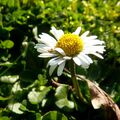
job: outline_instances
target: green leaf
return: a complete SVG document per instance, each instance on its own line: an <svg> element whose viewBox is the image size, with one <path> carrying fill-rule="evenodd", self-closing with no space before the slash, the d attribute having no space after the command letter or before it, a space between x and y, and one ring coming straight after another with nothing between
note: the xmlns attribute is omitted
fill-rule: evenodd
<svg viewBox="0 0 120 120"><path fill-rule="evenodd" d="M9 67L13 65L14 63L7 61L8 62L0 63L0 66L5 66Z"/></svg>
<svg viewBox="0 0 120 120"><path fill-rule="evenodd" d="M0 26L2 26L3 25L2 20L3 20L3 16L0 12Z"/></svg>
<svg viewBox="0 0 120 120"><path fill-rule="evenodd" d="M55 111L51 111L47 113L42 117L42 120L68 120L67 117L63 114L59 112Z"/></svg>
<svg viewBox="0 0 120 120"><path fill-rule="evenodd" d="M59 108L63 108L72 109L74 108L74 103L72 101L68 100L67 95L68 97L67 93L68 95L68 85L60 85L56 90L55 96L56 98L56 102L55 103Z"/></svg>
<svg viewBox="0 0 120 120"><path fill-rule="evenodd" d="M10 27L4 27L4 29L8 31L11 31L15 28L12 26L8 26Z"/></svg>
<svg viewBox="0 0 120 120"><path fill-rule="evenodd" d="M23 111L28 111L28 109L26 108L27 107L21 104L19 109Z"/></svg>
<svg viewBox="0 0 120 120"><path fill-rule="evenodd" d="M18 8L20 8L20 0L14 0L14 6Z"/></svg>
<svg viewBox="0 0 120 120"><path fill-rule="evenodd" d="M41 120L41 114L40 113L36 113L36 120Z"/></svg>
<svg viewBox="0 0 120 120"><path fill-rule="evenodd" d="M31 104L39 104L45 97L50 90L50 87L46 87L41 91L36 91L33 89L28 95L28 99Z"/></svg>
<svg viewBox="0 0 120 120"><path fill-rule="evenodd" d="M6 76L1 76L0 79L1 82L8 83L15 83L19 78L19 76L17 75L7 75L9 76L4 75Z"/></svg>
<svg viewBox="0 0 120 120"><path fill-rule="evenodd" d="M6 116L2 116L2 118L0 115L0 120L12 120Z"/></svg>
<svg viewBox="0 0 120 120"><path fill-rule="evenodd" d="M62 99L61 99L57 101L56 100L56 105L60 108L67 107L71 109L75 108L74 107L74 103L72 101L68 101L68 99L66 98Z"/></svg>
<svg viewBox="0 0 120 120"><path fill-rule="evenodd" d="M6 97L4 97L0 96L0 101L4 101L10 99L11 97L12 96Z"/></svg>
<svg viewBox="0 0 120 120"><path fill-rule="evenodd" d="M13 47L14 46L14 42L10 40L4 40L6 41L2 41L2 43L1 43L3 47L9 49Z"/></svg>
<svg viewBox="0 0 120 120"><path fill-rule="evenodd" d="M17 93L18 91L22 91L22 89L20 85L20 82L15 82L15 84L13 86L11 91L14 93Z"/></svg>
<svg viewBox="0 0 120 120"><path fill-rule="evenodd" d="M23 0L23 4L27 4L28 2L28 0Z"/></svg>
<svg viewBox="0 0 120 120"><path fill-rule="evenodd" d="M40 93L41 92L37 92L33 90L34 91L31 91L28 95L28 99L31 104L38 104L39 103L41 99L39 99Z"/></svg>
<svg viewBox="0 0 120 120"><path fill-rule="evenodd" d="M14 7L14 2L16 1L12 0L8 0L8 2L7 3L9 7Z"/></svg>
<svg viewBox="0 0 120 120"><path fill-rule="evenodd" d="M39 83L41 86L45 85L48 81L45 77L44 75L38 74L38 77Z"/></svg>
<svg viewBox="0 0 120 120"><path fill-rule="evenodd" d="M5 5L6 5L8 0L0 0L0 4Z"/></svg>
<svg viewBox="0 0 120 120"><path fill-rule="evenodd" d="M17 114L23 114L24 112L20 110L20 107L23 105L20 103L10 103L8 106L9 109L13 112Z"/></svg>

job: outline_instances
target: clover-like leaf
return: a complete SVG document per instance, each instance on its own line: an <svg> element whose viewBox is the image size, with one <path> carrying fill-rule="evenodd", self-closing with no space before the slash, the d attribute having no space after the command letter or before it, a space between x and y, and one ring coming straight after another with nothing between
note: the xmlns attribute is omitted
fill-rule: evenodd
<svg viewBox="0 0 120 120"><path fill-rule="evenodd" d="M28 95L28 99L31 104L39 104L45 97L50 90L50 87L46 87L41 91L36 91L33 89Z"/></svg>
<svg viewBox="0 0 120 120"><path fill-rule="evenodd" d="M11 40L6 40L2 42L2 46L5 48L9 49L13 47L14 46L14 42Z"/></svg>
<svg viewBox="0 0 120 120"><path fill-rule="evenodd" d="M74 103L72 101L68 100L67 95L68 97L67 93L68 95L68 85L61 85L56 89L55 98L56 96L56 100L55 104L60 108L64 108L64 107L69 109L73 109L74 107Z"/></svg>
<svg viewBox="0 0 120 120"><path fill-rule="evenodd" d="M21 109L20 111L20 106L21 108L22 104L17 102L18 103L10 103L8 106L9 109L13 112L17 114L23 114L24 113Z"/></svg>

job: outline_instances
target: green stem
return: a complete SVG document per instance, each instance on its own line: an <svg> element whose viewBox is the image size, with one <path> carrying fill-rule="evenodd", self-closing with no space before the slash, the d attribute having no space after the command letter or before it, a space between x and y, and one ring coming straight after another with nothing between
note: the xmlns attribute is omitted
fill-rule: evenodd
<svg viewBox="0 0 120 120"><path fill-rule="evenodd" d="M71 72L71 76L73 84L73 86L77 95L82 102L86 102L86 101L83 96L81 92L81 90L77 79L76 78L75 65L73 60L71 60L71 70L70 68Z"/></svg>

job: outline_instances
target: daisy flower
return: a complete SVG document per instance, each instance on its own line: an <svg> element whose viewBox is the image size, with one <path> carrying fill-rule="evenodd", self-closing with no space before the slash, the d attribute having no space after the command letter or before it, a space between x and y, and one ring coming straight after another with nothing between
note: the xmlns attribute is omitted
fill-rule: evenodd
<svg viewBox="0 0 120 120"><path fill-rule="evenodd" d="M35 46L35 47L40 54L39 57L44 58L46 58L51 57L51 58L48 62L47 67L51 67L49 69L49 75L53 75L52 74L57 67L57 74L59 77L62 73L65 66L66 61L69 60L73 60L75 64L84 68L88 68L91 63L93 63L93 61L90 57L89 55L91 54L96 56L99 58L103 59L103 57L101 54L105 51L104 47L104 41L99 40L96 35L88 36L89 32L89 31L84 32L83 34L79 35L81 31L81 27L79 27L72 33L64 33L62 29L58 30L54 27L52 27L50 31L51 32L53 36L48 35L50 34L44 33L40 34L38 38L36 32L34 28L35 38L36 38L38 42Z"/></svg>

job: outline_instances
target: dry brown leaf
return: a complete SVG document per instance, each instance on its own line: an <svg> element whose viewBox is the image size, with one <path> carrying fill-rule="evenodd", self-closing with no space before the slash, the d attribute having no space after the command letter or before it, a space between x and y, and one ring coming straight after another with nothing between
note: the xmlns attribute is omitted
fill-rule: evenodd
<svg viewBox="0 0 120 120"><path fill-rule="evenodd" d="M90 90L91 98L91 102L93 106L94 109L98 109L102 107L105 111L107 116L107 120L120 120L120 110L116 103L111 99L109 95L96 84L85 78L83 76L77 75L81 80L85 80L88 84L88 86Z"/></svg>

